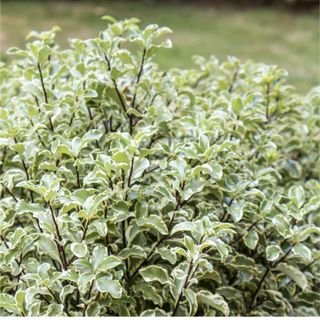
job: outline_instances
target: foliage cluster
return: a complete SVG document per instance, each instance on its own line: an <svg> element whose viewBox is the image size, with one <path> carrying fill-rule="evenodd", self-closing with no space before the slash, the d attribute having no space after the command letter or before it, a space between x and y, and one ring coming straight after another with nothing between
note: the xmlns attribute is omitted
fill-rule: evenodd
<svg viewBox="0 0 320 320"><path fill-rule="evenodd" d="M319 159L319 87L303 97L297 95L292 87L286 84L286 72L274 66L241 62L233 57L222 63L215 58L195 57L195 69L162 71L153 61L153 56L161 47L170 47L170 41L164 39L169 30L152 24L141 30L137 19L117 21L105 16L108 25L98 38L84 40L72 39L68 50L60 50L54 40L56 28L48 32L31 32L25 51L14 47L8 52L21 57L9 66L1 65L0 145L1 149L0 252L0 315L141 316L167 315L198 316L221 315L317 315L319 311L319 217L316 213L320 206Z"/></svg>

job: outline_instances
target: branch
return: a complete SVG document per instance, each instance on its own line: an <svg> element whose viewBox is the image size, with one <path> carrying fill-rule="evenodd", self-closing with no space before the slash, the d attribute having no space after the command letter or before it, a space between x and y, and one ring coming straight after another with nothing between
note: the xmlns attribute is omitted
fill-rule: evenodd
<svg viewBox="0 0 320 320"><path fill-rule="evenodd" d="M61 261L62 265L63 266L66 271L68 266L68 265L64 248L60 244L59 242L55 241L57 245ZM48 204L53 222L54 222L55 227L58 240L58 241L62 241L63 240L61 236L57 222L55 218L55 213L54 215L53 209L50 203L48 203ZM62 256L60 254L61 252Z"/></svg>
<svg viewBox="0 0 320 320"><path fill-rule="evenodd" d="M269 267L268 266L260 281L257 288L254 293L250 304L249 310L251 311L253 307L253 305L255 301L256 297L258 294L262 286L265 279L270 271Z"/></svg>
<svg viewBox="0 0 320 320"><path fill-rule="evenodd" d="M39 61L37 65L40 77L41 84L45 100L45 101L48 105L48 99L47 92L45 88L44 81L41 68ZM54 132L54 129L52 121L51 116L49 116L50 127L52 132Z"/></svg>
<svg viewBox="0 0 320 320"><path fill-rule="evenodd" d="M189 267L185 281L178 298L172 314L172 316L175 316L179 306L180 301L183 295L183 290L187 288L193 265L191 259L189 266Z"/></svg>
<svg viewBox="0 0 320 320"><path fill-rule="evenodd" d="M250 225L245 231L245 232L228 244L231 245L232 245L242 239L246 233L250 231L258 222L259 221L256 221Z"/></svg>
<svg viewBox="0 0 320 320"><path fill-rule="evenodd" d="M1 184L3 187L15 201L16 202L18 202L17 198L16 198L12 192L1 182Z"/></svg>
<svg viewBox="0 0 320 320"><path fill-rule="evenodd" d="M126 115L130 118L127 113L127 109L124 101L123 100L122 95L121 95L116 82L111 76L111 79L113 83L117 94L121 104L122 108ZM105 53L104 56L104 57L107 63L108 67L108 71L111 71L111 64L107 56L106 55Z"/></svg>
<svg viewBox="0 0 320 320"><path fill-rule="evenodd" d="M137 86L140 80L143 70L144 63L145 59L146 52L146 48L144 48L141 61L139 70L136 81L135 91L134 93L132 102L131 107L132 108L134 109L135 107L135 103L137 91Z"/></svg>

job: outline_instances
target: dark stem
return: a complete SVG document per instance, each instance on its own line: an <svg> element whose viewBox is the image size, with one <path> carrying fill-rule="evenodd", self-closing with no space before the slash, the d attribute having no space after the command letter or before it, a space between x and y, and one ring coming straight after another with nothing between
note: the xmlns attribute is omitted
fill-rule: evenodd
<svg viewBox="0 0 320 320"><path fill-rule="evenodd" d="M116 92L121 104L123 110L128 117L127 110L124 100L123 102L123 100L122 95L121 95L116 82L115 79L111 78L112 81L114 85ZM108 66L108 70L111 71L111 65L110 61L107 56L108 55L104 54L104 57L106 61Z"/></svg>
<svg viewBox="0 0 320 320"><path fill-rule="evenodd" d="M43 142L41 137L37 130L35 128L35 132L42 146L45 147L45 146L44 142ZM34 127L34 124L32 120L30 118L30 122L33 127Z"/></svg>
<svg viewBox="0 0 320 320"><path fill-rule="evenodd" d="M65 252L64 248L56 240L56 242L61 260L62 265L66 271L68 266ZM57 222L54 214L53 209L50 203L48 203L48 204L53 222L54 222L55 227L58 240L58 241L62 241L62 239ZM60 254L61 252L61 256Z"/></svg>
<svg viewBox="0 0 320 320"><path fill-rule="evenodd" d="M5 157L6 157L7 147L4 147L3 152L2 158L1 162L0 173L2 173L4 165Z"/></svg>
<svg viewBox="0 0 320 320"><path fill-rule="evenodd" d="M16 202L18 202L17 198L16 198L12 192L2 183L1 183L3 187L15 201Z"/></svg>
<svg viewBox="0 0 320 320"><path fill-rule="evenodd" d="M28 181L30 180L30 176L29 175L27 166L24 160L21 158L22 163L26 176L26 177ZM33 191L31 189L30 191L30 198L32 203L34 203Z"/></svg>
<svg viewBox="0 0 320 320"><path fill-rule="evenodd" d="M143 70L144 63L145 59L146 52L146 48L144 48L141 61L140 66L137 77L136 82L135 91L134 93L132 102L131 106L134 110L135 107L135 104L137 92L137 86L140 80Z"/></svg>
<svg viewBox="0 0 320 320"><path fill-rule="evenodd" d="M224 221L228 219L226 219L228 215L228 210L223 207L224 213L221 219L221 222L225 222ZM229 208L232 204L235 198L236 197L232 198L228 203L226 203Z"/></svg>
<svg viewBox="0 0 320 320"><path fill-rule="evenodd" d="M70 128L72 124L75 116L75 112L73 112L69 122L69 126Z"/></svg>
<svg viewBox="0 0 320 320"><path fill-rule="evenodd" d="M268 274L270 270L268 266L260 281L257 288L256 289L253 295L250 305L249 309L252 310L254 302L255 302L256 297L258 294L262 286L264 281Z"/></svg>
<svg viewBox="0 0 320 320"><path fill-rule="evenodd" d="M47 289L50 293L56 302L59 304L62 303L60 301L56 296L52 290L48 287L46 287Z"/></svg>
<svg viewBox="0 0 320 320"><path fill-rule="evenodd" d="M81 237L81 242L85 239L88 229L89 224L89 220L87 220L85 225L82 238Z"/></svg>
<svg viewBox="0 0 320 320"><path fill-rule="evenodd" d="M45 101L48 105L48 98L46 89L44 83L44 81L41 68L39 61L37 65L40 77L41 84L45 100ZM50 127L52 132L54 132L54 129L52 121L51 116L49 116Z"/></svg>
<svg viewBox="0 0 320 320"><path fill-rule="evenodd" d="M163 236L159 238L159 239L152 248L147 256L139 265L133 273L132 272L131 279L132 279L145 264L147 264L156 248L161 244L161 242L165 240L166 238L166 236Z"/></svg>
<svg viewBox="0 0 320 320"><path fill-rule="evenodd" d="M81 188L80 176L79 171L77 165L75 165L76 176L77 180L77 184L78 188Z"/></svg>
<svg viewBox="0 0 320 320"><path fill-rule="evenodd" d="M41 67L39 61L37 65L40 77L41 84L45 100L46 103L48 103L48 98L44 83L42 72Z"/></svg>
<svg viewBox="0 0 320 320"><path fill-rule="evenodd" d="M242 239L246 233L250 231L258 222L259 221L255 221L255 222L251 224L245 232L231 242L230 243L229 245L232 245Z"/></svg>
<svg viewBox="0 0 320 320"><path fill-rule="evenodd" d="M183 294L183 290L187 288L188 284L192 269L193 265L191 260L187 274L187 276L184 283L183 288L182 288L176 303L175 307L173 311L172 316L175 316L179 306L181 298L182 298Z"/></svg>
<svg viewBox="0 0 320 320"><path fill-rule="evenodd" d="M157 247L166 239L169 237L172 225L173 224L176 212L175 211L174 213L171 218L167 227L169 232L168 235L165 235L161 236L152 248L147 256L139 265L132 274L131 277L131 279L136 275L141 268L142 267L146 264L147 264L150 259L151 259L152 255ZM178 196L176 207L175 205L175 210L176 211L181 207L187 203L188 202L181 202L181 198L179 197Z"/></svg>
<svg viewBox="0 0 320 320"><path fill-rule="evenodd" d="M133 172L134 160L134 155L133 155L131 160L131 164L129 172L127 184L128 188L132 187L131 186L131 181ZM126 193L126 197L127 199L128 192Z"/></svg>
<svg viewBox="0 0 320 320"><path fill-rule="evenodd" d="M274 267L275 267L287 258L287 256L291 253L292 249L293 248L290 248L287 253L283 256L271 266Z"/></svg>
<svg viewBox="0 0 320 320"><path fill-rule="evenodd" d="M234 134L235 129L236 131L237 124L235 123L232 130L229 140L232 141ZM240 119L240 115L237 115L236 121L238 121Z"/></svg>

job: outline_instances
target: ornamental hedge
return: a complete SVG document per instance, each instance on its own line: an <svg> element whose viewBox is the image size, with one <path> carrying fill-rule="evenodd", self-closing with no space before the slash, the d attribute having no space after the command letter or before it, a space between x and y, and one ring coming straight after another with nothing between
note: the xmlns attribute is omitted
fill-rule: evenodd
<svg viewBox="0 0 320 320"><path fill-rule="evenodd" d="M10 64L1 66L0 144L1 151L0 250L1 283L0 315L29 316L156 316L319 315L319 209L320 205L319 160L319 120L320 91L317 87L304 96L298 95L293 87L286 83L286 71L273 66L240 61L231 57L224 63L214 58L195 57L195 69L163 71L152 59L159 49L170 46L170 41L165 39L170 30L152 24L141 30L137 18L118 21L105 17L107 27L97 38L85 40L72 39L68 50L60 50L55 42L56 27L48 32L31 32L25 51L14 47L8 51L19 58Z"/></svg>

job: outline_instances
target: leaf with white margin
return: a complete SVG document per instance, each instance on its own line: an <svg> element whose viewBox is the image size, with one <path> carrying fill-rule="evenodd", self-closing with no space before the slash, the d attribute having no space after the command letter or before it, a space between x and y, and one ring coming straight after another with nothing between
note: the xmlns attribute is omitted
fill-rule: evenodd
<svg viewBox="0 0 320 320"><path fill-rule="evenodd" d="M134 162L132 177L132 179L135 179L140 177L144 171L145 170L149 167L150 163L148 159L142 158L143 159L139 159Z"/></svg>
<svg viewBox="0 0 320 320"><path fill-rule="evenodd" d="M273 261L277 260L282 252L283 252L279 245L271 245L266 248L266 256L268 261Z"/></svg>
<svg viewBox="0 0 320 320"><path fill-rule="evenodd" d="M226 316L228 316L230 312L229 307L227 303L224 299L223 297L218 294L213 294L212 292L205 290L201 290L195 295L197 295L197 299L199 304L205 304L212 307L217 310L219 311Z"/></svg>
<svg viewBox="0 0 320 320"><path fill-rule="evenodd" d="M9 312L11 312L15 313L19 312L16 302L15 298L12 296L6 293L0 293L0 307L5 309Z"/></svg>
<svg viewBox="0 0 320 320"><path fill-rule="evenodd" d="M118 257L121 259L127 259L127 258L132 256L133 257L144 257L144 259L147 255L144 249L141 247L137 245L132 245L132 247L130 248L125 248L118 253Z"/></svg>
<svg viewBox="0 0 320 320"><path fill-rule="evenodd" d="M303 290L304 290L309 286L308 283L307 277L298 269L296 267L289 265L286 263L280 263L276 268L276 270L278 270L282 272L282 273L286 275L290 278Z"/></svg>
<svg viewBox="0 0 320 320"><path fill-rule="evenodd" d="M72 243L70 248L73 253L76 257L81 258L85 257L87 255L88 251L86 244L83 242L81 243Z"/></svg>
<svg viewBox="0 0 320 320"><path fill-rule="evenodd" d="M280 215L276 215L272 220L272 222L276 227L278 231L283 237L287 237L291 235L291 229L290 224L286 218L282 215L278 214Z"/></svg>
<svg viewBox="0 0 320 320"><path fill-rule="evenodd" d="M108 256L106 257L105 257L101 260L97 262L96 267L97 270L104 272L110 269L112 269L116 267L121 264L122 264L122 262L118 257L114 256Z"/></svg>
<svg viewBox="0 0 320 320"><path fill-rule="evenodd" d="M235 223L241 220L243 215L243 205L238 203L233 203L232 205L228 207L228 212L232 217Z"/></svg>
<svg viewBox="0 0 320 320"><path fill-rule="evenodd" d="M312 253L310 249L305 245L301 243L299 243L295 245L292 250L293 254L294 254L300 257L304 260L305 263L309 263L311 261L312 257Z"/></svg>
<svg viewBox="0 0 320 320"><path fill-rule="evenodd" d="M168 234L168 230L166 225L162 219L162 218L156 215L151 215L151 216L138 219L137 222L138 226L140 226L149 227L157 230L160 234L164 235Z"/></svg>
<svg viewBox="0 0 320 320"><path fill-rule="evenodd" d="M105 293L109 293L112 297L116 299L120 299L121 298L123 289L119 281L117 280L112 280L108 277L106 276L96 280L96 285L99 292Z"/></svg>
<svg viewBox="0 0 320 320"><path fill-rule="evenodd" d="M302 186L294 186L289 189L289 197L295 206L299 209L302 207L305 201L305 192Z"/></svg>
<svg viewBox="0 0 320 320"><path fill-rule="evenodd" d="M191 317L195 315L197 311L198 307L198 303L196 293L192 290L188 288L184 290L185 297L186 297L189 304L189 316Z"/></svg>
<svg viewBox="0 0 320 320"><path fill-rule="evenodd" d="M196 226L195 223L186 221L184 222L183 222L176 224L173 228L171 232L171 236L172 235L178 232L185 231L191 231L195 230Z"/></svg>
<svg viewBox="0 0 320 320"><path fill-rule="evenodd" d="M169 277L168 272L167 270L163 268L158 266L153 265L139 270L139 272L143 278L146 282L152 282L154 281L159 282L162 284L169 283Z"/></svg>
<svg viewBox="0 0 320 320"><path fill-rule="evenodd" d="M149 309L144 311L140 314L140 317L161 317L168 316L168 315L164 310L157 308L153 309Z"/></svg>
<svg viewBox="0 0 320 320"><path fill-rule="evenodd" d="M244 237L244 241L247 247L253 250L256 247L259 240L259 236L257 232L253 230L250 230L250 231L246 233Z"/></svg>
<svg viewBox="0 0 320 320"><path fill-rule="evenodd" d="M149 284L145 283L139 283L135 285L134 286L134 291L137 292L141 292L143 296L144 299L152 301L155 304L160 306L161 307L163 303L163 300L161 296L156 292L156 288L155 288Z"/></svg>

